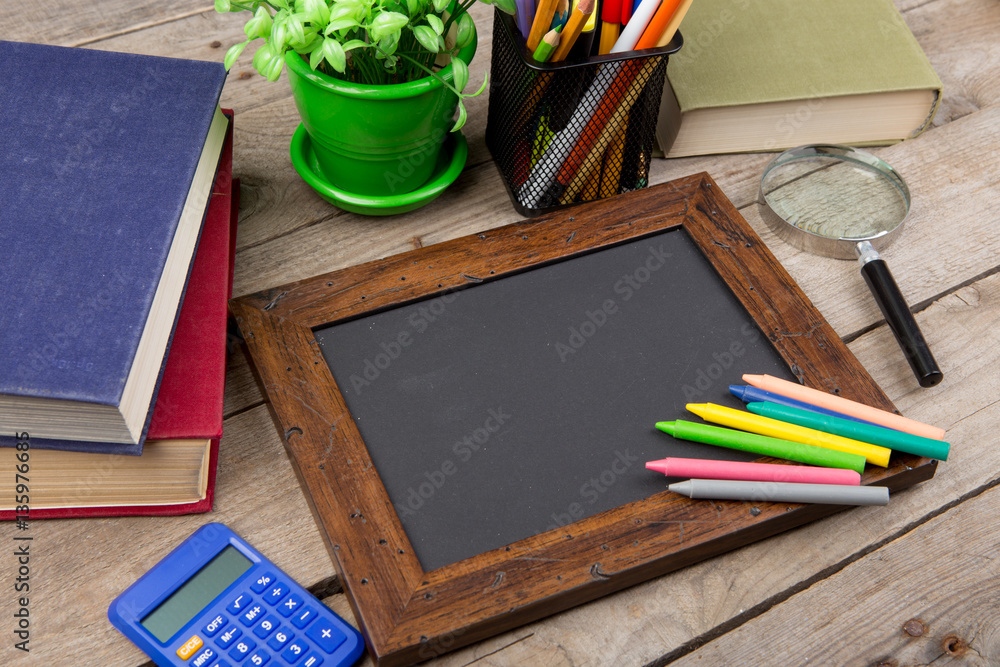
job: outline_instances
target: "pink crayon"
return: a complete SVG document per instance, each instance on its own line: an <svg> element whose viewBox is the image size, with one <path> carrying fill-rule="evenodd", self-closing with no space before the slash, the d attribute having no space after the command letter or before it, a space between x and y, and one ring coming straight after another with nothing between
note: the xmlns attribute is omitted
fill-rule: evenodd
<svg viewBox="0 0 1000 667"><path fill-rule="evenodd" d="M854 470L808 466L771 464L682 458L668 458L645 463L647 468L671 477L725 480L754 481L850 485L860 485L860 474Z"/></svg>

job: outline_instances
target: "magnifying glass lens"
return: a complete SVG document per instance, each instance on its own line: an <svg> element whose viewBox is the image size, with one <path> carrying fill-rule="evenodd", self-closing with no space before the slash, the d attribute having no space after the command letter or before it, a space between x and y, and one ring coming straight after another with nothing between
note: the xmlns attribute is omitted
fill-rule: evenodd
<svg viewBox="0 0 1000 667"><path fill-rule="evenodd" d="M762 182L762 192L772 210L787 223L809 233L832 239L864 240L881 236L897 228L908 214L908 197L886 173L866 164L838 157L817 156L809 158L801 158L776 165L768 171Z"/></svg>

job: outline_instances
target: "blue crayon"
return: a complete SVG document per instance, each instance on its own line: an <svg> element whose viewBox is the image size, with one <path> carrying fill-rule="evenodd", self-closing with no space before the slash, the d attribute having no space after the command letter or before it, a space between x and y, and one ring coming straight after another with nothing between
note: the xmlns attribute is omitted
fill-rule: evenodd
<svg viewBox="0 0 1000 667"><path fill-rule="evenodd" d="M780 405L807 410L824 415L845 419L860 423L874 425L870 422L814 405L751 386L739 385L729 385L729 392L745 403L756 402L769 402Z"/></svg>

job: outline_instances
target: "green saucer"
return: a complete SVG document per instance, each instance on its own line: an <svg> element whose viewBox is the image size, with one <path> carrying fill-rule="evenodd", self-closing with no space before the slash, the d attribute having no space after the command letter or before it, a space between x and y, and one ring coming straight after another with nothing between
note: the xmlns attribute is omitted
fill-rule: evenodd
<svg viewBox="0 0 1000 667"><path fill-rule="evenodd" d="M301 123L294 134L290 146L291 160L296 171L322 198L341 209L364 215L381 216L397 214L414 210L431 202L458 178L467 160L468 150L467 140L461 132L450 133L445 141L432 174L427 183L419 189L405 194L381 196L354 194L340 189L328 182L321 171L313 151L310 138Z"/></svg>

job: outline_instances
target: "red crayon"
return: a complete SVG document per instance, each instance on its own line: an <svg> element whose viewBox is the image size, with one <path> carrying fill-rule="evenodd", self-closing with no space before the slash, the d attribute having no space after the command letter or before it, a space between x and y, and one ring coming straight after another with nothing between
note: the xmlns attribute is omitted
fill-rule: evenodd
<svg viewBox="0 0 1000 667"><path fill-rule="evenodd" d="M682 458L668 458L646 463L646 467L670 477L750 481L851 485L860 485L860 474L854 470L794 465L767 464Z"/></svg>

